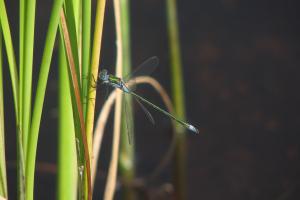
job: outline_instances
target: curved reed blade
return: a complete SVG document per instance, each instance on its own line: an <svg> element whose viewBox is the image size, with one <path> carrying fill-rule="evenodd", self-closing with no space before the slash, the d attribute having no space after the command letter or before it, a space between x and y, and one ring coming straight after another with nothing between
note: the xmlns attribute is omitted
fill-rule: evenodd
<svg viewBox="0 0 300 200"><path fill-rule="evenodd" d="M61 25L64 42L69 65L69 71L72 85L71 86L73 111L75 117L75 121L79 122L79 127L75 127L76 136L79 141L79 148L78 153L82 152L82 148L84 155L80 154L77 156L80 156L80 162L78 166L79 176L80 178L82 175L82 173L86 173L87 179L87 196L89 200L93 199L92 198L91 183L91 176L90 159L87 140L85 129L85 126L83 114L83 110L81 100L80 89L78 81L78 76L77 76L74 62L73 58L71 45L67 26L63 10L62 9L60 14L61 18ZM82 187L84 192L85 185L83 183ZM84 171L83 167L86 169Z"/></svg>

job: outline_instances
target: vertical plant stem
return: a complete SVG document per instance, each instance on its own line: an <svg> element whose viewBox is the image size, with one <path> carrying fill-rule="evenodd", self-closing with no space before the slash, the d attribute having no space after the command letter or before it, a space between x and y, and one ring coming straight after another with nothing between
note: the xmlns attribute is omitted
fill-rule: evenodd
<svg viewBox="0 0 300 200"><path fill-rule="evenodd" d="M73 115L70 92L70 87L68 74L66 57L64 51L63 45L60 39L59 48L59 128L58 159L58 188L57 199L63 200L65 199L76 200L77 182L77 171L75 166L77 166L76 158L75 133L74 126Z"/></svg>
<svg viewBox="0 0 300 200"><path fill-rule="evenodd" d="M77 36L78 52L79 53L81 49L79 43L81 38L80 34L81 36L81 14L82 0L72 0L73 4L74 16L75 25ZM80 61L80 58L79 59Z"/></svg>
<svg viewBox="0 0 300 200"><path fill-rule="evenodd" d="M5 149L5 135L4 116L4 105L3 86L3 75L2 68L3 70L2 50L2 29L0 25L0 197L7 198L7 183L6 168Z"/></svg>
<svg viewBox="0 0 300 200"><path fill-rule="evenodd" d="M72 48L68 29L64 12L62 9L60 13L61 21L61 36L64 41L65 47L68 63L69 68L68 69L70 80L72 88L71 90L72 102L73 113L75 124L75 128L76 136L79 142L78 154L79 160L78 170L80 178L79 177L80 181L84 181L84 184L80 184L81 188L85 195L84 194L83 198L91 200L92 199L91 182L91 175L89 147L88 146L86 133L83 114L81 96L81 91L79 87L78 76L80 75L76 71L75 67L74 58L72 54Z"/></svg>
<svg viewBox="0 0 300 200"><path fill-rule="evenodd" d="M20 82L22 89L22 97L23 103L22 101L23 109L22 113L23 115L22 120L22 124L23 146L25 154L25 161L26 159L26 153L28 141L28 135L30 130L31 112L32 85L32 78L33 58L34 40L35 20L35 16L36 0L29 0L25 2L25 15L24 13L25 18L24 35L23 56L24 60L23 61L23 65L21 70L19 70L23 72L23 82Z"/></svg>
<svg viewBox="0 0 300 200"><path fill-rule="evenodd" d="M98 0L97 3L96 13L95 26L93 41L92 53L91 58L91 69L89 79L89 86L87 102L88 102L87 107L86 128L88 144L89 147L92 147L92 142L94 123L95 102L96 96L96 91L94 87L93 86L95 85L95 81L93 80L97 80L98 74L99 65L100 53L102 41L103 25L105 8L106 0ZM93 150L91 148L89 149L90 155L92 155L91 151Z"/></svg>
<svg viewBox="0 0 300 200"><path fill-rule="evenodd" d="M24 47L24 35L25 17L25 0L20 0L20 10L19 29L20 27L19 34L19 84L23 84L24 72L24 68L23 64L24 58L24 51L23 53ZM20 121L20 127L22 127L23 113L23 87L20 85L19 88L19 108L18 112ZM25 141L24 138L20 137L22 138L22 142L24 145Z"/></svg>
<svg viewBox="0 0 300 200"><path fill-rule="evenodd" d="M91 0L84 0L82 3L82 46L81 50L82 64L82 86L83 106L84 118L86 119L87 106L88 98L88 84L90 68L90 45L91 25Z"/></svg>
<svg viewBox="0 0 300 200"><path fill-rule="evenodd" d="M43 106L47 82L50 66L53 50L55 40L60 17L59 13L62 8L63 0L55 0L52 8L49 25L46 38L45 46L43 54L39 76L38 81L35 100L34 103L30 134L28 140L28 144L26 164L26 200L33 200L34 183L34 179L35 163L36 156L37 142L40 124Z"/></svg>
<svg viewBox="0 0 300 200"><path fill-rule="evenodd" d="M120 155L119 162L120 174L124 183L123 195L123 199L129 199L131 200L136 198L133 188L128 185L133 181L135 174L135 165L134 167L135 159L134 151L135 147L134 142L134 137L132 137L131 145L129 144L127 136L127 131L134 131L133 111L132 102L132 98L129 94L123 101L125 101L127 108L125 113L123 108L122 117L122 129L121 140ZM120 0L120 9L121 19L120 17L122 40L119 42L122 42L122 55L123 77L131 73L131 47L130 42L131 44L130 35L130 0ZM128 127L132 127L130 130L127 130ZM131 134L134 136L134 133L129 133Z"/></svg>
<svg viewBox="0 0 300 200"><path fill-rule="evenodd" d="M114 130L113 136L112 153L107 179L104 194L104 200L111 200L115 197L114 196L116 185L117 174L118 158L119 152L120 134L121 122L122 102L122 93L119 89L117 92L115 105Z"/></svg>
<svg viewBox="0 0 300 200"><path fill-rule="evenodd" d="M121 90L117 91L115 107L114 122L113 144L112 145L112 154L110 163L109 168L104 195L104 200L112 200L114 196L116 184L117 173L117 169L119 153L120 137L121 122L122 106L122 94ZM116 43L117 47L116 66L116 76L121 77L122 77L122 56L123 58L122 51L122 42L121 25L120 18L121 20L120 9L120 1L118 0L114 0L115 23L116 31Z"/></svg>
<svg viewBox="0 0 300 200"><path fill-rule="evenodd" d="M17 173L18 191L18 198L21 199L25 199L25 159L24 157L27 151L23 148L25 144L25 141L27 144L27 140L26 135L24 138L24 132L22 132L23 114L23 89L22 85L24 81L23 79L24 77L24 39L25 13L25 0L20 0L20 19L19 24L20 29L19 32L19 64L19 89L18 93L19 97L18 102L18 113L19 123L17 131L17 155L18 169Z"/></svg>
<svg viewBox="0 0 300 200"><path fill-rule="evenodd" d="M72 53L74 60L73 60L75 65L76 73L77 74L78 74L77 78L78 78L77 82L81 85L80 71L79 61L78 42L77 37L78 39L78 32L76 28L76 19L78 15L78 13L75 13L74 10L74 4L76 4L74 0L74 3L73 0L66 0L65 2L65 6L66 20L68 28L70 39L70 41L72 45Z"/></svg>
<svg viewBox="0 0 300 200"><path fill-rule="evenodd" d="M25 199L25 183L24 179L25 175L24 152L22 144L23 143L21 129L20 120L19 116L20 116L18 105L19 107L19 92L18 94L19 88L19 84L15 56L13 47L11 34L5 5L4 0L0 0L0 20L3 33L4 42L5 42L7 56L8 58L9 68L11 79L12 85L13 95L15 110L15 115L17 127L16 141L17 151L17 162L18 160L17 167L17 191L18 195L17 195L20 200Z"/></svg>
<svg viewBox="0 0 300 200"><path fill-rule="evenodd" d="M14 103L16 115L16 119L17 125L19 125L18 110L18 100L19 98L18 93L19 87L17 68L14 50L13 47L12 39L7 14L5 5L4 0L0 0L0 11L1 9L0 16L0 20L3 33L3 36L6 48L6 51L8 59L10 73L12 85Z"/></svg>
<svg viewBox="0 0 300 200"><path fill-rule="evenodd" d="M179 37L178 22L177 17L177 13L176 0L167 0L166 9L167 17L167 21L169 41L170 57L171 62L172 82L172 94L174 101L175 114L182 119L185 119L184 87L182 73L181 59ZM176 199L186 199L186 144L185 129L181 126L177 124L176 127L176 135L175 160L174 179L175 183L175 187Z"/></svg>

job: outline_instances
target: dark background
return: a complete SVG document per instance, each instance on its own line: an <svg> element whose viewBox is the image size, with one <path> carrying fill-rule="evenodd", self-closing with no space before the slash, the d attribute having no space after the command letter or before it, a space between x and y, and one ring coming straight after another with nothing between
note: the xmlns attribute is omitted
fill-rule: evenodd
<svg viewBox="0 0 300 200"><path fill-rule="evenodd" d="M178 10L183 68L184 73L187 116L188 120L200 128L200 136L187 133L188 153L187 163L188 185L188 199L223 200L236 199L258 199L287 200L300 198L299 165L299 135L300 131L299 100L298 87L300 83L298 78L300 59L298 58L300 45L299 38L299 7L297 1L209 0L178 1ZM132 32L132 53L133 67L137 65L147 58L155 55L160 58L160 66L153 75L170 92L170 83L165 8L165 0L131 0ZM38 146L38 155L35 190L35 199L54 199L56 190L55 167L57 156L57 76L56 54L54 54L48 85ZM158 163L170 143L172 130L169 119L150 109L157 123L153 127L138 107L136 111L137 157L137 173L140 178L149 174ZM5 87L6 137L6 152L8 163L9 199L16 199L15 138L15 128L9 72L6 66L4 70ZM52 1L38 1L37 4L34 73L38 73ZM112 1L107 1L101 64L113 71L115 56L115 39ZM102 172L97 179L96 188L102 188L110 154L111 136L111 121L106 132L101 158L102 164L99 168ZM18 2L7 1L9 19L12 24L15 48L18 44ZM158 105L163 106L161 100L151 88L144 86L138 92ZM164 183L170 182L171 169L169 166L149 188L154 190ZM103 188L94 190L97 197L101 196ZM104 100L98 97L97 112ZM36 87L37 75L33 80ZM45 163L47 167L38 167Z"/></svg>

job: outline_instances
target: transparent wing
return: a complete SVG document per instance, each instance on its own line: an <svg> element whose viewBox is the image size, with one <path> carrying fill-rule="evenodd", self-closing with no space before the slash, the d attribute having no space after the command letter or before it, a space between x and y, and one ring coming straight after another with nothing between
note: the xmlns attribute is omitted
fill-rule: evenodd
<svg viewBox="0 0 300 200"><path fill-rule="evenodd" d="M155 123L154 118L153 117L146 107L136 98L134 98L138 103L141 107L144 112L149 120L154 126Z"/></svg>
<svg viewBox="0 0 300 200"><path fill-rule="evenodd" d="M130 115L133 113L129 113L128 109L129 107L129 95L128 95L124 93L123 94L123 98L124 98L123 102L123 106L122 106L124 110L125 115L122 117L125 117L125 122L128 138L129 144L131 145L133 141L133 137L134 129L132 125L133 120L132 117L134 116Z"/></svg>
<svg viewBox="0 0 300 200"><path fill-rule="evenodd" d="M143 75L148 75L152 73L156 68L158 66L159 60L156 56L152 56L154 57L151 57L146 60L141 64L134 70L133 71L130 75L125 76L123 79L125 83L129 81L134 81L129 79L133 79L135 77Z"/></svg>
<svg viewBox="0 0 300 200"><path fill-rule="evenodd" d="M135 99L138 103L146 115L147 117L154 126L155 123L154 119L151 114L146 107L142 104L138 98L134 96L129 96ZM128 89L130 90L129 94L132 95L132 89ZM129 95L124 95L128 100ZM127 102L129 101L125 99ZM127 87L126 84L125 87Z"/></svg>

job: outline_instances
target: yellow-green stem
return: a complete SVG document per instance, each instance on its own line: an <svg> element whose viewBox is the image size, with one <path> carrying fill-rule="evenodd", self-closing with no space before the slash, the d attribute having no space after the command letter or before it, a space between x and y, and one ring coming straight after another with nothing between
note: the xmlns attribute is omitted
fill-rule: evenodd
<svg viewBox="0 0 300 200"><path fill-rule="evenodd" d="M3 67L2 56L2 29L0 25L0 196L6 198L7 198L7 183L6 168L5 149L5 136L4 117L4 105L3 86L3 76L2 71Z"/></svg>
<svg viewBox="0 0 300 200"><path fill-rule="evenodd" d="M94 80L97 79L98 75L98 71L100 67L99 65L100 53L102 41L103 25L106 0L98 0L97 3L96 13L95 26L92 51L91 60L91 69L89 79L89 88L87 102L88 103L87 107L86 128L87 137L90 155L91 155L92 140L94 124L95 101L96 97L96 91L94 87L95 83Z"/></svg>
<svg viewBox="0 0 300 200"><path fill-rule="evenodd" d="M184 84L182 74L181 58L180 51L179 35L177 13L176 0L167 0L166 8L169 43L170 56L171 66L172 92L172 96L174 100L174 104L175 112L180 119L185 119L185 113L184 90ZM174 175L176 199L180 199L181 200L186 199L186 146L185 129L181 126L177 124L176 127L176 137L177 137L175 153L175 164Z"/></svg>
<svg viewBox="0 0 300 200"><path fill-rule="evenodd" d="M20 26L19 35L19 58L19 84L23 83L24 73L24 66L23 68L24 58L24 35L25 17L25 0L20 0L20 21L19 28ZM23 114L23 87L19 87L19 99L18 101L19 105L18 115L20 120L19 125L20 123L20 127L22 127ZM26 141L21 138L23 143Z"/></svg>

